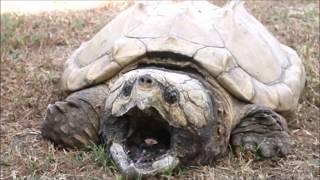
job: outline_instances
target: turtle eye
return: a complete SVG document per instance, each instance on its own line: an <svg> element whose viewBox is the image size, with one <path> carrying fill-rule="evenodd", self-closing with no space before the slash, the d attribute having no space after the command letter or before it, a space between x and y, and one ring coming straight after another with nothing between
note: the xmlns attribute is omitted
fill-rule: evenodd
<svg viewBox="0 0 320 180"><path fill-rule="evenodd" d="M170 104L172 104L176 102L176 100L177 102L179 98L179 94L177 90L171 89L166 89L164 92L163 96L164 96L165 101L169 103Z"/></svg>
<svg viewBox="0 0 320 180"><path fill-rule="evenodd" d="M133 86L129 84L125 84L122 90L122 94L126 97L130 96Z"/></svg>

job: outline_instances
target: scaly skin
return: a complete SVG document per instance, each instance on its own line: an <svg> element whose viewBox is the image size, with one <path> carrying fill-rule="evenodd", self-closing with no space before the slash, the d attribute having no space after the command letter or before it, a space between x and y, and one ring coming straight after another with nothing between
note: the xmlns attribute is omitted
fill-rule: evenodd
<svg viewBox="0 0 320 180"><path fill-rule="evenodd" d="M108 94L108 90L107 86L103 85L99 85L79 91L75 92L70 95L64 100L55 102L55 104L49 104L47 109L47 113L41 130L44 137L53 141L55 143L67 147L79 148L87 146L91 142L95 143L99 142L100 116L104 107L105 100Z"/></svg>
<svg viewBox="0 0 320 180"><path fill-rule="evenodd" d="M234 147L237 153L241 149L251 151L257 153L261 156L266 158L279 157L284 156L288 154L290 150L290 145L287 124L286 120L282 116L268 108L265 107L253 106L252 105L247 108L245 113L239 124L232 130L230 143Z"/></svg>

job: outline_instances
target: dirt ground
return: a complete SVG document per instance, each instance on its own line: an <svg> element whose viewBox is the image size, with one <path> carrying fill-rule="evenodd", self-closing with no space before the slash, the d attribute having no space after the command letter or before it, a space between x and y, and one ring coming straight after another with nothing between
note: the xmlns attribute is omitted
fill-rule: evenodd
<svg viewBox="0 0 320 180"><path fill-rule="evenodd" d="M1 117L0 136L1 140L0 165L1 170L0 179L123 179L103 153L103 148L94 145L88 152L74 150L68 151L56 148L49 142L42 139L39 133L39 129L46 111L46 105L62 98L66 95L61 92L59 83L63 68L63 64L66 59L81 43L89 39L113 17L122 9L126 7L128 3L109 3L102 7L90 10L71 12L51 12L31 15L10 13L1 14L1 103L0 109ZM246 6L281 42L295 49L303 60L307 75L307 83L295 116L288 120L289 127L292 140L292 153L285 158L278 158L263 160L253 154L247 153L237 156L230 152L226 157L220 160L213 166L181 168L173 172L169 172L154 178L169 179L320 179L320 133L320 79L319 72L320 68L319 25L319 0L297 1L292 0L282 1L260 1L247 1Z"/></svg>

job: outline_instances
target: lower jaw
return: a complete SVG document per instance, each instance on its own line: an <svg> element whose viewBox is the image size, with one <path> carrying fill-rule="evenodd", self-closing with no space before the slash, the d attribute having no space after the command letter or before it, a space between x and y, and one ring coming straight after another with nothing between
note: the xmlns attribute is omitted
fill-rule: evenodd
<svg viewBox="0 0 320 180"><path fill-rule="evenodd" d="M144 165L142 164L137 164L135 163L129 158L122 145L114 142L111 146L110 149L110 153L113 159L124 176L129 179L137 176L146 175L153 175L170 170L174 169L179 163L179 159L173 155L169 154L169 153L162 155L159 159L152 162L146 163L145 162L146 167L140 167Z"/></svg>
<svg viewBox="0 0 320 180"><path fill-rule="evenodd" d="M111 129L110 131L124 135L113 139L111 144L109 144L109 153L121 172L123 173L126 178L133 178L142 175L154 175L175 168L179 163L178 158L174 155L174 151L170 150L174 143L172 142L171 135L172 137L171 131L172 127L162 117L155 109L141 110L137 108L133 108L122 116L117 118L115 122L106 127ZM147 139L155 141L150 144L146 142ZM111 136L106 135L109 139ZM112 129L119 129L115 131ZM108 130L104 131L108 133Z"/></svg>

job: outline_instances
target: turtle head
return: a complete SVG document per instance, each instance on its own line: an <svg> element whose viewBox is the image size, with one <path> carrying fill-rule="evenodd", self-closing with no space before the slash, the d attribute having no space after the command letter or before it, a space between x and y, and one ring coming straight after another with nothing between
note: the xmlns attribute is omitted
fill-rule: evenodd
<svg viewBox="0 0 320 180"><path fill-rule="evenodd" d="M209 90L198 80L190 76L180 72L175 72L164 69L143 68L131 71L122 75L112 86L110 90L110 94L105 104L106 112L103 118L102 127L102 132L103 140L107 145L111 156L120 169L126 176L143 175L151 175L174 168L178 165L203 164L211 163L216 157L222 154L225 150L226 143L224 142L225 136L222 132L224 127L218 124L217 118L217 112L213 98Z"/></svg>

